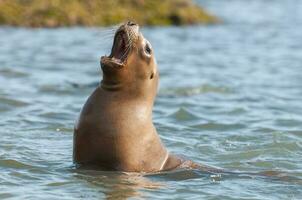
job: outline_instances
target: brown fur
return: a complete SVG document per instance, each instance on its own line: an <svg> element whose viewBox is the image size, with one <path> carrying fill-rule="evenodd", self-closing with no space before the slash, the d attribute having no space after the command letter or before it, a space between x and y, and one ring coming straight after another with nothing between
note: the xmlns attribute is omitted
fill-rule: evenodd
<svg viewBox="0 0 302 200"><path fill-rule="evenodd" d="M153 172L164 170L172 169L180 165L181 161L179 158L169 155L166 149L162 143L152 122L152 110L157 91L159 76L156 63L153 52L149 57L144 54L144 49L145 40L143 36L139 31L137 25L128 26L129 23L121 26L119 29L127 32L130 37L132 47L129 52L125 61L122 66L116 64L107 57L102 58L103 79L100 84L86 102L81 112L79 120L75 127L74 134L74 161L81 165L94 165L106 170L116 170L134 172Z"/></svg>

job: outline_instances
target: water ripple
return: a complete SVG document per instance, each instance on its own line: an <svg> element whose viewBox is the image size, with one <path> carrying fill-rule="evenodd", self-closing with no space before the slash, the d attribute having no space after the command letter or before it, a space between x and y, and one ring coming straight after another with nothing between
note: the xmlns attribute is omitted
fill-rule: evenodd
<svg viewBox="0 0 302 200"><path fill-rule="evenodd" d="M278 170L302 180L302 89L301 65L302 45L302 1L294 0L256 0L252 1L232 0L227 1L215 0L196 0L221 17L225 23L213 26L162 27L144 27L142 31L154 48L160 74L160 87L154 110L155 125L163 141L170 151L176 154L183 154L196 162L224 168L231 171L254 172ZM29 29L10 27L0 27L0 157L0 198L25 199L152 199L291 199L298 199L302 196L301 183L287 180L278 181L265 178L252 178L248 176L232 176L212 177L208 174L193 170L171 172L142 176L131 176L120 173L95 171L91 172L77 170L72 167L72 137L74 122L87 98L99 83L101 78L99 58L110 51L112 39L104 38L104 33L112 30L101 28L87 28Z"/></svg>
<svg viewBox="0 0 302 200"><path fill-rule="evenodd" d="M22 169L26 169L34 167L28 164L23 163L16 160L8 159L5 160L1 159L0 162L0 166L3 167L7 168Z"/></svg>
<svg viewBox="0 0 302 200"><path fill-rule="evenodd" d="M23 78L28 76L28 73L25 72L20 70L17 70L13 68L4 67L6 68L0 68L0 76L2 76L8 78Z"/></svg>
<svg viewBox="0 0 302 200"><path fill-rule="evenodd" d="M191 128L200 130L217 131L222 131L222 132L226 131L237 130L246 128L246 125L238 123L234 124L226 124L211 122L207 122L209 123L198 124L190 126Z"/></svg>
<svg viewBox="0 0 302 200"><path fill-rule="evenodd" d="M160 90L159 95L165 95L170 96L168 95L179 96L189 96L202 94L207 93L213 93L226 94L230 94L231 92L231 90L229 88L225 87L218 87L206 84L196 87L177 88L168 88L162 89Z"/></svg>

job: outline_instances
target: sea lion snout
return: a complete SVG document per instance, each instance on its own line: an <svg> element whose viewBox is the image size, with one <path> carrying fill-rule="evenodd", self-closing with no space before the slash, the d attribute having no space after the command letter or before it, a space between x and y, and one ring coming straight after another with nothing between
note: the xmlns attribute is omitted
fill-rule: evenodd
<svg viewBox="0 0 302 200"><path fill-rule="evenodd" d="M133 26L138 25L132 21L128 21L126 24L129 26Z"/></svg>
<svg viewBox="0 0 302 200"><path fill-rule="evenodd" d="M102 89L106 88L108 90L115 90L123 88L129 88L127 89L136 88L137 81L143 81L153 79L154 75L156 71L156 65L155 60L153 56L151 44L146 40L142 34L139 29L139 25L131 21L128 21L123 24L116 30L113 41L111 52L109 56L102 56L100 63L103 74L103 79L101 82Z"/></svg>
<svg viewBox="0 0 302 200"><path fill-rule="evenodd" d="M118 68L123 67L127 59L140 32L139 31L139 25L131 21L128 21L120 26L116 31L114 37L113 43L110 55L108 56L102 56L101 59L101 63L102 69L106 66Z"/></svg>

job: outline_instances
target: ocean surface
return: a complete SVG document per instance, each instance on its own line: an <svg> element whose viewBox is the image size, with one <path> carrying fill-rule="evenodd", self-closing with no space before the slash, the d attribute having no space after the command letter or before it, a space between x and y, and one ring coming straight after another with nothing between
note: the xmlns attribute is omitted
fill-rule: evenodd
<svg viewBox="0 0 302 200"><path fill-rule="evenodd" d="M74 123L84 103L101 79L99 61L100 55L109 54L114 28L85 28L35 29L0 27L0 199L212 199L223 200L239 199L252 200L302 199L302 11L302 0L227 0L200 0L199 3L222 19L223 23L209 26L165 27L144 27L142 31L154 48L160 73L160 86L154 109L154 122L161 137L169 151L186 156L196 162L225 169L240 174L213 174L195 170L183 170L166 173L143 175L75 169L72 160L72 143ZM266 171L280 172L271 177L255 176L249 173L260 173Z"/></svg>

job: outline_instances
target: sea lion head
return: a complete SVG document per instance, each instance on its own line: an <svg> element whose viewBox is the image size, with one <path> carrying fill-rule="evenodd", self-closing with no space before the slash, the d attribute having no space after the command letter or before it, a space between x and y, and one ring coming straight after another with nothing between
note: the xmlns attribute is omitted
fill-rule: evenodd
<svg viewBox="0 0 302 200"><path fill-rule="evenodd" d="M130 21L119 27L115 33L111 54L108 56L101 56L101 66L103 73L103 79L101 83L101 88L108 90L120 90L125 89L136 90L140 88L146 87L150 87L157 88L158 77L157 66L152 47L149 41L145 39L143 35L140 31L138 25Z"/></svg>

